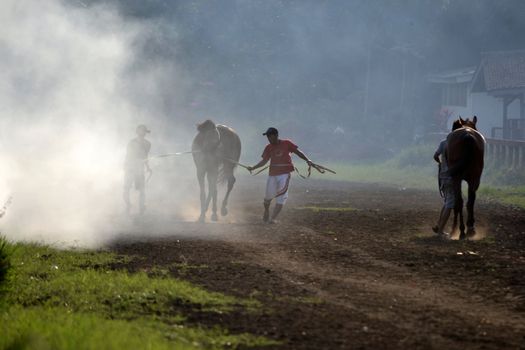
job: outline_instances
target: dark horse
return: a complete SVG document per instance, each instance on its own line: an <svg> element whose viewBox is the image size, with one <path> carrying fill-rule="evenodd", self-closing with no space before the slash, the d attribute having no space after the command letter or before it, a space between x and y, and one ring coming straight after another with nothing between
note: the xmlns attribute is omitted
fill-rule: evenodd
<svg viewBox="0 0 525 350"><path fill-rule="evenodd" d="M463 180L467 182L468 186L467 217L467 234L471 235L475 234L474 225L475 221L474 216L474 205L476 197L476 192L480 184L480 180L484 165L484 152L485 138L476 130L477 117L474 116L472 122L468 118L464 121L461 117L453 123L453 131L447 136L447 156L449 172L451 176L456 199L454 211L454 219L452 232L456 231L458 214L460 221L460 239L466 239L465 228L463 220L463 202L461 184Z"/></svg>
<svg viewBox="0 0 525 350"><path fill-rule="evenodd" d="M207 120L202 123L197 125L198 132L193 141L192 146L193 157L197 172L197 176L200 188L200 194L201 210L199 221L203 223L211 200L212 204L212 221L218 221L217 210L217 186L218 182L227 181L227 191L222 204L221 213L224 217L228 213L227 206L229 196L236 180L234 176L234 170L240 158L241 148L241 144L240 139L234 130L224 125L216 125L212 120ZM208 183L208 193L206 196L205 183L205 177L207 177Z"/></svg>

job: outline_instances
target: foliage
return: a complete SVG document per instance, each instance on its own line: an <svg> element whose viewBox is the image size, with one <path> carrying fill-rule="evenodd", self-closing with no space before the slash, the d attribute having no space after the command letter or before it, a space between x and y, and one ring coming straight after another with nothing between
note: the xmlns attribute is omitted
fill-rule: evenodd
<svg viewBox="0 0 525 350"><path fill-rule="evenodd" d="M479 194L487 198L499 201L499 202L520 207L525 209L525 186L500 186L498 187L482 186L479 191Z"/></svg>
<svg viewBox="0 0 525 350"><path fill-rule="evenodd" d="M0 293L2 290L2 285L6 283L11 266L11 257L12 251L11 246L8 242L6 238L0 235Z"/></svg>
<svg viewBox="0 0 525 350"><path fill-rule="evenodd" d="M399 152L388 164L393 165L399 168L412 167L424 167L428 168L430 167L435 168L435 162L433 159L433 155L436 147L431 145L418 145L416 146L412 146L405 148Z"/></svg>
<svg viewBox="0 0 525 350"><path fill-rule="evenodd" d="M337 171L337 175L321 175L313 172L313 178L373 183L381 183L404 187L437 190L437 166L432 159L434 149L433 145L420 145L409 147L399 152L396 156L385 162L372 164L354 163L339 163L325 164L330 168ZM525 173L519 169L499 169L490 164L486 164L480 189L478 193L486 198L496 200L503 203L515 205L525 208L525 186L521 185L525 182Z"/></svg>
<svg viewBox="0 0 525 350"><path fill-rule="evenodd" d="M167 274L132 273L111 268L116 264L120 264L127 259L107 252L60 250L34 244L17 244L11 256L13 271L10 287L5 296L6 308L0 315L0 349L15 348L74 349L154 348L159 349L170 348L191 349L196 348L213 349L272 344L269 340L247 334L230 335L227 330L220 328L208 329L185 326L186 312L226 313L240 309L255 313L259 306L257 301L243 300L218 293L210 292L184 281L172 278Z"/></svg>
<svg viewBox="0 0 525 350"><path fill-rule="evenodd" d="M218 328L209 330L200 328L189 328L180 323L169 324L157 322L147 318L140 318L131 320L109 319L95 313L70 313L63 307L49 308L39 307L23 308L19 306L15 306L0 315L1 332L0 343L0 349L130 349L211 349L236 348L241 344L245 346L268 345L272 342L245 334L237 335L230 335L225 331Z"/></svg>

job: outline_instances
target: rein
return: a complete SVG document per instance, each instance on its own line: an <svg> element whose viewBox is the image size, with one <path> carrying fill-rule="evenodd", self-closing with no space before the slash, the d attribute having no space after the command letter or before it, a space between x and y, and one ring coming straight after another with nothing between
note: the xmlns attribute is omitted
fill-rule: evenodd
<svg viewBox="0 0 525 350"><path fill-rule="evenodd" d="M302 178L302 179L306 179L310 177L312 172L312 167L316 170L321 174L328 172L335 174L337 173L335 171L318 164L312 163L309 165L308 170L306 175L301 174L301 173L298 168L294 166L294 169L298 176ZM269 165L264 167L260 170L253 174L251 176L255 176L261 173L272 166L278 167L291 166L288 164L275 164L273 165Z"/></svg>
<svg viewBox="0 0 525 350"><path fill-rule="evenodd" d="M188 154L200 153L202 151L185 151L187 152L183 152L169 153L157 155L146 158L144 161L147 161L151 159L162 158L170 157L175 156L183 155Z"/></svg>
<svg viewBox="0 0 525 350"><path fill-rule="evenodd" d="M327 172L334 174L336 174L335 171L326 167L315 163L311 163L308 167L307 174L302 174L298 168L294 166L293 167L298 176L304 179L311 178L312 168L321 174L325 174ZM249 171L252 176L256 176L263 172L271 166L278 167L290 166L290 164L272 164L264 167L258 171L252 174L252 173L249 169L250 167L244 164L229 158L221 157L226 161L230 162L243 168ZM163 158L182 155L189 154L201 153L201 151L191 151L171 153L162 154L149 157L143 161L145 162L152 159ZM147 180L151 179L152 173L151 171Z"/></svg>
<svg viewBox="0 0 525 350"><path fill-rule="evenodd" d="M157 155L152 156L145 159L142 161L145 163L150 160L154 159L165 158L170 157L183 155L188 154L193 154L202 152L200 151L184 151L186 152L181 152L169 153ZM148 174L148 175L145 181L147 184L151 178L153 174L153 171L149 167Z"/></svg>

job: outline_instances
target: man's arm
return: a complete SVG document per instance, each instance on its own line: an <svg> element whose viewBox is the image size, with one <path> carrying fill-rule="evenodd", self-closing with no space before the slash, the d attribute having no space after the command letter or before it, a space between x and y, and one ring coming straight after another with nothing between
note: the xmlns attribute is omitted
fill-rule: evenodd
<svg viewBox="0 0 525 350"><path fill-rule="evenodd" d="M270 159L267 159L263 158L260 162L253 166L251 166L247 168L250 172L265 165L269 160Z"/></svg>
<svg viewBox="0 0 525 350"><path fill-rule="evenodd" d="M433 157L436 162L439 163L440 163L440 157L439 159L440 153L437 151L435 152Z"/></svg>
<svg viewBox="0 0 525 350"><path fill-rule="evenodd" d="M302 159L310 166L311 166L312 162L301 150L297 149L296 150L292 152L294 153Z"/></svg>
<svg viewBox="0 0 525 350"><path fill-rule="evenodd" d="M442 153L443 153L445 149L444 142L442 141L439 145L434 154L433 159L438 163L440 163L440 158L439 158Z"/></svg>

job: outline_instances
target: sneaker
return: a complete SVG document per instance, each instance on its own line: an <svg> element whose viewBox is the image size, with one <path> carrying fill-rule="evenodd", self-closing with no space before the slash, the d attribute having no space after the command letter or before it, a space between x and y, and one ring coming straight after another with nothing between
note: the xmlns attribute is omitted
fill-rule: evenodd
<svg viewBox="0 0 525 350"><path fill-rule="evenodd" d="M438 229L439 229L437 225L432 227L432 231L435 233L438 233Z"/></svg>

